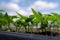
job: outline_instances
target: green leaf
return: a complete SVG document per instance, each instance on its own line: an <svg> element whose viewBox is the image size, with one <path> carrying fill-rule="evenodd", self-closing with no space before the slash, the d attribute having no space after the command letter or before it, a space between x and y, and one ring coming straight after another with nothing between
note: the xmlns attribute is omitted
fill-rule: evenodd
<svg viewBox="0 0 60 40"><path fill-rule="evenodd" d="M39 19L41 23L42 17L39 13L40 12L36 12L32 7L32 11L34 15L37 19L39 22Z"/></svg>
<svg viewBox="0 0 60 40"><path fill-rule="evenodd" d="M16 12L22 19L26 19L27 17L20 14L21 13Z"/></svg>

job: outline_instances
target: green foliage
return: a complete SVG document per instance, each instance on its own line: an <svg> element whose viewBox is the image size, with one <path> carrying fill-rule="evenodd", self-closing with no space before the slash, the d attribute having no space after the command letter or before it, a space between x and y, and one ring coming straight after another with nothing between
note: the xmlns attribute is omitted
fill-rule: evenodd
<svg viewBox="0 0 60 40"><path fill-rule="evenodd" d="M6 12L4 10L0 10L0 12Z"/></svg>
<svg viewBox="0 0 60 40"><path fill-rule="evenodd" d="M10 22L11 23L17 27L15 28L19 27L24 26L26 30L26 26L30 26L28 27L33 26L37 24L37 26L39 22L40 24L41 22L40 29L46 29L46 26L47 28L50 20L52 25L53 24L54 27L59 27L60 23L60 14L54 13L53 12L50 14L43 14L34 10L35 9L31 8L33 14L28 17L25 16L20 14L21 13L16 12L17 14L17 16L12 16L8 15L7 11L5 14L2 12L6 12L4 10L0 10L0 27L2 27L2 25L7 25L9 29L10 30L11 30L10 26ZM13 18L14 20L16 18L20 18L14 22ZM56 23L56 24L55 25L55 23ZM57 24L58 24L58 25L57 26Z"/></svg>
<svg viewBox="0 0 60 40"><path fill-rule="evenodd" d="M42 21L42 17L41 13L37 12L32 8L32 11L37 20L41 22Z"/></svg>

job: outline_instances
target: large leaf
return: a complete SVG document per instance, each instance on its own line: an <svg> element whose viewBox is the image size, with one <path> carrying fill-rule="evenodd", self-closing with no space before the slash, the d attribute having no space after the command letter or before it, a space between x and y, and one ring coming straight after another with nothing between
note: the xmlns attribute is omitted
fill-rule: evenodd
<svg viewBox="0 0 60 40"><path fill-rule="evenodd" d="M16 12L21 18L22 19L27 19L27 17L20 14L21 13Z"/></svg>
<svg viewBox="0 0 60 40"><path fill-rule="evenodd" d="M32 7L32 11L34 15L37 19L37 20L41 22L42 18L42 16L38 13L40 12L36 12Z"/></svg>

